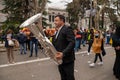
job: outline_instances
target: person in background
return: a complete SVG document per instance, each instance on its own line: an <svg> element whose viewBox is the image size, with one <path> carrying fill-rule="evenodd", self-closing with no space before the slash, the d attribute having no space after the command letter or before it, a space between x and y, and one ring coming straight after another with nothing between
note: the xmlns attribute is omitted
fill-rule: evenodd
<svg viewBox="0 0 120 80"><path fill-rule="evenodd" d="M113 73L118 80L120 80L120 25L118 24L116 24L116 30L115 34L113 34L112 38L113 42L112 46L114 47L116 54L116 56L113 69Z"/></svg>
<svg viewBox="0 0 120 80"><path fill-rule="evenodd" d="M81 49L82 40L83 36L83 31L81 27L79 30L78 28L78 34L81 36L80 39L79 49Z"/></svg>
<svg viewBox="0 0 120 80"><path fill-rule="evenodd" d="M88 33L88 50L87 55L91 54L90 53L90 52L94 38L94 29L90 29L90 33Z"/></svg>
<svg viewBox="0 0 120 80"><path fill-rule="evenodd" d="M36 39L36 38L32 32L31 31L30 38L30 56L28 57L32 57L33 55L33 49L35 49L35 57L39 56L38 55L38 39Z"/></svg>
<svg viewBox="0 0 120 80"><path fill-rule="evenodd" d="M27 53L26 50L26 44L27 36L22 32L24 31L20 30L18 35L17 38L18 42L19 40L20 48L20 54L23 54L23 51L25 55Z"/></svg>
<svg viewBox="0 0 120 80"><path fill-rule="evenodd" d="M109 44L111 35L109 29L106 33L106 44L108 45Z"/></svg>
<svg viewBox="0 0 120 80"><path fill-rule="evenodd" d="M13 33L14 32L10 29L7 30L9 31L7 31L5 36L4 36L1 38L5 40L5 45L7 53L8 63L14 63L14 57L13 50L14 46L13 45L11 46L9 45L8 40L14 40Z"/></svg>
<svg viewBox="0 0 120 80"><path fill-rule="evenodd" d="M104 46L102 46L103 44L103 36L101 32L97 30L96 31L94 36L94 40L92 46L93 52L95 53L95 57L94 62L90 64L90 67L94 67L99 56L100 62L99 61L98 65L102 65L103 63L102 57L101 54L102 50L100 50L104 48L100 48Z"/></svg>
<svg viewBox="0 0 120 80"><path fill-rule="evenodd" d="M30 30L26 27L24 28L22 29L24 30L22 30L25 35L27 36L26 45L26 50L30 50Z"/></svg>
<svg viewBox="0 0 120 80"><path fill-rule="evenodd" d="M87 39L87 33L86 29L84 29L82 37L82 43L84 47L85 47Z"/></svg>
<svg viewBox="0 0 120 80"><path fill-rule="evenodd" d="M78 29L76 29L75 31L74 29L75 37L75 52L76 52L80 49L81 41L81 35Z"/></svg>

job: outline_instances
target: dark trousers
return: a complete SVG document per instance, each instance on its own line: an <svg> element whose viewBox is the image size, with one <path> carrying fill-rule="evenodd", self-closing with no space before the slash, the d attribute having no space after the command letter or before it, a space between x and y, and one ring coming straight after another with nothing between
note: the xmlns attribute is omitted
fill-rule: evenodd
<svg viewBox="0 0 120 80"><path fill-rule="evenodd" d="M93 40L90 40L88 46L88 52L90 52L93 42Z"/></svg>
<svg viewBox="0 0 120 80"><path fill-rule="evenodd" d="M82 39L79 39L79 44L78 48L81 49L81 43Z"/></svg>
<svg viewBox="0 0 120 80"><path fill-rule="evenodd" d="M29 38L26 42L26 50L30 50L30 41Z"/></svg>
<svg viewBox="0 0 120 80"><path fill-rule="evenodd" d="M65 64L62 64L58 66L61 77L61 80L75 80L74 75L74 60L73 62Z"/></svg>
<svg viewBox="0 0 120 80"><path fill-rule="evenodd" d="M115 63L114 62L113 72L115 76L118 80L120 80L120 50L115 50L116 54Z"/></svg>
<svg viewBox="0 0 120 80"><path fill-rule="evenodd" d="M37 58L38 48L38 41L34 42L35 41L30 41L30 56L34 55L33 54L33 48L35 44L35 49L34 47L36 56Z"/></svg>
<svg viewBox="0 0 120 80"><path fill-rule="evenodd" d="M102 58L100 53L96 53L94 62L95 64L98 58L99 56L99 58L102 63Z"/></svg>

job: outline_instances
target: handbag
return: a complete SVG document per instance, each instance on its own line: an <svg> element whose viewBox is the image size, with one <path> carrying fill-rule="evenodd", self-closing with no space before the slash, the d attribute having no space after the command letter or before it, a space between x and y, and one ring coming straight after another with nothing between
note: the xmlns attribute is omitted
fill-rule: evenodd
<svg viewBox="0 0 120 80"><path fill-rule="evenodd" d="M110 44L111 46L113 42L112 39L112 37L109 42Z"/></svg>
<svg viewBox="0 0 120 80"><path fill-rule="evenodd" d="M102 56L105 56L106 54L106 52L104 48L104 41L102 39L101 51L102 49Z"/></svg>
<svg viewBox="0 0 120 80"><path fill-rule="evenodd" d="M8 40L8 45L10 46L14 46L14 44L13 40Z"/></svg>
<svg viewBox="0 0 120 80"><path fill-rule="evenodd" d="M15 39L14 41L14 45L17 49L19 47L19 43L18 40Z"/></svg>
<svg viewBox="0 0 120 80"><path fill-rule="evenodd" d="M105 56L106 54L106 52L104 48L102 51L102 56Z"/></svg>

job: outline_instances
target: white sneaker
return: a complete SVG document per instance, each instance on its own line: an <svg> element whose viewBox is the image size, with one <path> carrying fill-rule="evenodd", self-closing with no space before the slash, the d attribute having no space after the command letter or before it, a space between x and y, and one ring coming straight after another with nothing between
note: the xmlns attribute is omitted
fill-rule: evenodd
<svg viewBox="0 0 120 80"><path fill-rule="evenodd" d="M93 63L89 64L90 67L94 67L95 65L95 63Z"/></svg>
<svg viewBox="0 0 120 80"><path fill-rule="evenodd" d="M90 55L89 51L88 53L87 51L87 55Z"/></svg>
<svg viewBox="0 0 120 80"><path fill-rule="evenodd" d="M103 65L103 62L99 62L98 65Z"/></svg>

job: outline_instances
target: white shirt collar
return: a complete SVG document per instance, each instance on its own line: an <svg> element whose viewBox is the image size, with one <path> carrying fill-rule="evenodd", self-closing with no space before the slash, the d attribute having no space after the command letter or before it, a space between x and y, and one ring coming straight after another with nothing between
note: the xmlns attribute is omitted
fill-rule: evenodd
<svg viewBox="0 0 120 80"><path fill-rule="evenodd" d="M56 34L56 38L55 36L56 40L58 36L60 31L61 30L63 26L61 26L58 30Z"/></svg>

